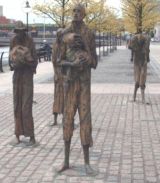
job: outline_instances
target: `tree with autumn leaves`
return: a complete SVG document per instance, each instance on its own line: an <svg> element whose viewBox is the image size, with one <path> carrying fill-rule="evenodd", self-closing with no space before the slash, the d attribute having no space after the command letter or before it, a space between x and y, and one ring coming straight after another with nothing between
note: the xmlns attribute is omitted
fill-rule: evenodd
<svg viewBox="0 0 160 183"><path fill-rule="evenodd" d="M40 3L37 1L35 1L33 9L34 13L41 16L45 16L53 21L54 24L58 27L65 27L66 23L67 24L69 17L69 0L51 0L49 1L44 1Z"/></svg>
<svg viewBox="0 0 160 183"><path fill-rule="evenodd" d="M137 32L142 31L140 32L147 31L153 28L156 23L160 20L159 17L160 15L158 9L158 1L154 0L121 0L122 4L122 10L125 27L126 30L130 32Z"/></svg>
<svg viewBox="0 0 160 183"><path fill-rule="evenodd" d="M115 32L119 31L119 21L117 18L116 12L115 10L108 7L106 3L106 0L78 0L80 1L74 0L51 0L44 3L44 2L40 4L37 2L34 7L34 12L39 15L44 15L53 20L53 24L54 24L58 27L65 27L71 20L72 9L76 2L83 3L85 7L86 5L86 14L85 23L91 28L98 31L109 32Z"/></svg>

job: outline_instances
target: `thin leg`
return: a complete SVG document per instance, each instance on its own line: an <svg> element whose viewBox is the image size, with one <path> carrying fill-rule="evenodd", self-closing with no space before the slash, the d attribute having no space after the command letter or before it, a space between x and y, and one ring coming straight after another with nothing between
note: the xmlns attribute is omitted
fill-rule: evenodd
<svg viewBox="0 0 160 183"><path fill-rule="evenodd" d="M89 159L89 145L85 145L83 146L84 160L85 164L89 164L88 165L90 164Z"/></svg>
<svg viewBox="0 0 160 183"><path fill-rule="evenodd" d="M65 155L64 164L60 170L57 172L60 173L68 169L69 169L69 162L70 148L71 140L67 141L65 141Z"/></svg>
<svg viewBox="0 0 160 183"><path fill-rule="evenodd" d="M58 113L54 113L54 121L53 126L57 125L57 121Z"/></svg>
<svg viewBox="0 0 160 183"><path fill-rule="evenodd" d="M33 135L34 136L30 136L30 141L25 145L28 146L34 146L32 145L36 144L35 136Z"/></svg>
<svg viewBox="0 0 160 183"><path fill-rule="evenodd" d="M17 142L15 143L19 144L20 143L20 139L19 135L16 135L16 138Z"/></svg>
<svg viewBox="0 0 160 183"><path fill-rule="evenodd" d="M139 86L136 84L135 85L133 98L134 103L136 100L137 91Z"/></svg>
<svg viewBox="0 0 160 183"><path fill-rule="evenodd" d="M58 113L55 113L53 114L54 116L53 124L52 122L48 125L52 126L56 126L57 124Z"/></svg>
<svg viewBox="0 0 160 183"><path fill-rule="evenodd" d="M94 172L96 171L92 169L90 165L89 154L89 145L84 145L83 148L84 158L85 168L86 174L92 175L96 175L97 173L98 172Z"/></svg>
<svg viewBox="0 0 160 183"><path fill-rule="evenodd" d="M142 103L145 103L145 90L141 88L141 93L142 99Z"/></svg>
<svg viewBox="0 0 160 183"><path fill-rule="evenodd" d="M131 62L133 62L133 50L131 48Z"/></svg>
<svg viewBox="0 0 160 183"><path fill-rule="evenodd" d="M34 145L36 141L35 139L35 136L31 136L30 139L30 143L31 141Z"/></svg>

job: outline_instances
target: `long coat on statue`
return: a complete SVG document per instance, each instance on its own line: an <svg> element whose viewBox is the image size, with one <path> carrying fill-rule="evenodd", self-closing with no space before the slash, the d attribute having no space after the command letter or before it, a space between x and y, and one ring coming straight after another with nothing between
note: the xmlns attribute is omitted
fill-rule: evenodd
<svg viewBox="0 0 160 183"><path fill-rule="evenodd" d="M140 34L137 34L132 40L131 44L133 51L134 70L135 83L138 87L145 88L146 79L147 75L147 65L149 52L149 48L148 44L147 39L144 35Z"/></svg>
<svg viewBox="0 0 160 183"><path fill-rule="evenodd" d="M19 39L17 35L11 40L10 45L10 65L12 70L14 70L13 79L13 93L14 109L15 129L15 133L17 136L21 135L28 136L30 137L34 135L34 126L32 113L33 91L33 74L36 72L37 60L36 52L34 44L32 38L25 34L22 40ZM21 49L21 51L19 50L17 49ZM27 50L26 52L24 51Z"/></svg>
<svg viewBox="0 0 160 183"><path fill-rule="evenodd" d="M64 99L63 86L63 77L61 71L61 67L57 65L59 64L57 63L60 55L60 43L56 42L53 44L52 55L52 60L54 71L54 94L53 111L53 115L54 113L61 114L63 113L64 100L63 97Z"/></svg>

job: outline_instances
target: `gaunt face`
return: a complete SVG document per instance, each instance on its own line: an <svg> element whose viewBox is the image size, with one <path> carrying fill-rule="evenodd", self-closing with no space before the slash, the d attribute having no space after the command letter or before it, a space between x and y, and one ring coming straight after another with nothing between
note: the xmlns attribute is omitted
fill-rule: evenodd
<svg viewBox="0 0 160 183"><path fill-rule="evenodd" d="M25 33L25 31L23 30L19 30L15 33L17 33L17 36L21 38L24 37Z"/></svg>
<svg viewBox="0 0 160 183"><path fill-rule="evenodd" d="M82 21L84 17L84 14L81 8L79 7L75 7L73 10L73 21L78 21L76 22L81 21Z"/></svg>

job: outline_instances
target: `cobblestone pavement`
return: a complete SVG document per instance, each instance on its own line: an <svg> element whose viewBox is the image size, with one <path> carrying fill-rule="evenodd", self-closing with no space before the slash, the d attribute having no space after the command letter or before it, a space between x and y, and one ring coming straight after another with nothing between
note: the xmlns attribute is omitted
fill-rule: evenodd
<svg viewBox="0 0 160 183"><path fill-rule="evenodd" d="M160 181L160 95L160 77L160 68L157 47L153 46L151 50L151 62L148 66L148 76L146 92L146 99L148 104L144 105L141 102L141 97L138 93L137 102L132 103L133 85L133 65L129 60L130 52L123 47L119 47L117 51L102 59L99 63L98 69L92 72L92 110L93 136L94 146L90 150L90 156L91 164L98 172L98 176L86 176L84 172L83 163L83 153L81 147L79 136L79 123L78 116L75 117L75 130L72 140L70 161L72 169L61 175L56 172L57 168L62 166L63 160L63 147L61 115L59 118L57 127L50 127L49 125L53 119L52 113L53 91L53 78L52 67L50 62L41 63L38 67L37 75L35 77L35 91L33 109L37 146L33 147L18 146L14 148L10 143L14 137L14 126L12 97L11 72L0 74L1 79L0 84L0 122L1 126L0 137L0 183L56 183L150 183L159 183Z"/></svg>

